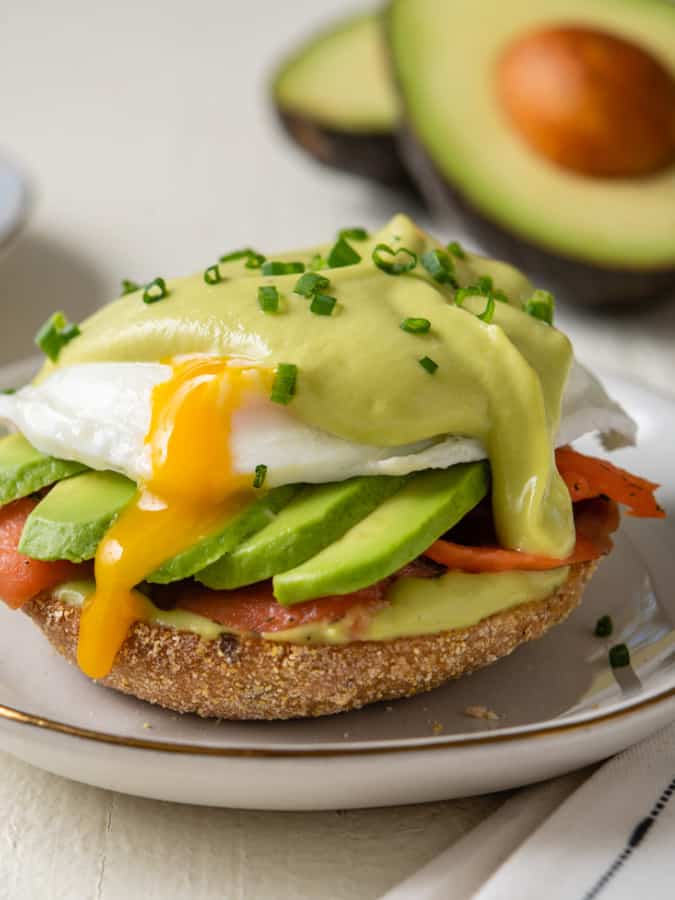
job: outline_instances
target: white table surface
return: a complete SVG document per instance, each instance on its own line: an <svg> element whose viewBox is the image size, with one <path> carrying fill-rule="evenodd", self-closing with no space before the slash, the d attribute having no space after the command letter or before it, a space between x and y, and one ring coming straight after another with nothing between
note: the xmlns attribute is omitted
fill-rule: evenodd
<svg viewBox="0 0 675 900"><path fill-rule="evenodd" d="M34 188L34 206L28 230L0 257L0 296L4 325L0 330L0 359L5 363L28 354L35 327L55 308L64 308L75 320L115 295L121 277L144 279L203 268L225 251L248 243L271 249L316 242L345 225L375 226L405 203L399 197L312 165L282 139L264 96L270 64L293 38L347 7L339 0L234 3L229 0L154 3L132 0L101 4L85 0L5 0L0 11L2 50L0 54L0 152L21 163ZM500 804L497 796L381 810L282 814L183 807L128 797L68 782L0 754L0 900L173 898L375 898L462 835ZM629 373L669 392L675 384L675 305L615 318L562 310L559 319L574 338L580 357L603 367Z"/></svg>

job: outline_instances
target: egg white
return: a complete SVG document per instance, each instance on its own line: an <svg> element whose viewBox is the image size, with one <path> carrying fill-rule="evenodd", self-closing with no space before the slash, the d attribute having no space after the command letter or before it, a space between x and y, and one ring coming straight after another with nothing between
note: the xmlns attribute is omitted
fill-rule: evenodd
<svg viewBox="0 0 675 900"><path fill-rule="evenodd" d="M13 395L0 396L0 418L18 430L40 451L60 458L77 461L95 469L116 471L136 481L147 480L150 474L150 451L145 442L151 419L151 395L155 386L171 377L172 369L167 365L151 363L87 363L59 369L37 386L26 386ZM267 466L267 486L301 482L318 483L343 480L358 475L401 475L424 469L439 468L487 458L482 442L461 436L446 436L405 446L385 448L354 443L304 424L288 409L259 396L253 397L234 415L231 445L235 472L251 474L260 463ZM599 432L608 448L634 443L638 426L607 394L598 380L575 361L564 393L561 426L556 442L557 447L592 432Z"/></svg>

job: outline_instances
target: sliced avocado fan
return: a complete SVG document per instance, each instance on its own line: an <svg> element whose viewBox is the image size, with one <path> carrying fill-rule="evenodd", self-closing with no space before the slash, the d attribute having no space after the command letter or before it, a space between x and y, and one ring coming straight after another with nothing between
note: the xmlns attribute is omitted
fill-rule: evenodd
<svg viewBox="0 0 675 900"><path fill-rule="evenodd" d="M78 463L57 459L39 452L18 432L0 439L0 506L36 492L57 482L83 471L86 467Z"/></svg>
<svg viewBox="0 0 675 900"><path fill-rule="evenodd" d="M487 462L456 465L448 469L427 471L413 476L404 487L384 502L336 541L298 567L277 575L273 579L275 597L282 605L290 605L321 597L351 593L371 585L394 573L421 554L446 531L452 527L484 497L489 487L489 470Z"/></svg>
<svg viewBox="0 0 675 900"><path fill-rule="evenodd" d="M115 519L136 493L136 485L122 475L106 471L102 472L88 472L58 483L32 512L26 522L19 547L20 551L33 558L41 560L67 559L73 562L82 562L94 558L99 544ZM228 552L255 531L266 526L297 492L298 486L284 486L270 491L234 516L229 514L214 531L188 549L167 561L146 580L155 583L168 583L187 578Z"/></svg>
<svg viewBox="0 0 675 900"><path fill-rule="evenodd" d="M231 552L197 575L197 580L214 589L231 589L263 580L300 564L339 538L354 525L402 487L406 480L402 477L375 476L354 478L343 482L306 486L281 512L272 522L235 547Z"/></svg>

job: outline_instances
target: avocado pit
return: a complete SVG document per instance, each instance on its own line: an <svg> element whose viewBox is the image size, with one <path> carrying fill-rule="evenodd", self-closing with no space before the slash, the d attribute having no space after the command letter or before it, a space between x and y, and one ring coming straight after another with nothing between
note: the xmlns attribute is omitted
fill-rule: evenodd
<svg viewBox="0 0 675 900"><path fill-rule="evenodd" d="M513 127L532 149L559 166L587 176L614 178L649 175L670 166L675 160L675 79L658 59L636 44L604 31L579 26L558 26L536 30L518 38L509 45L498 61L496 75L499 100Z"/></svg>

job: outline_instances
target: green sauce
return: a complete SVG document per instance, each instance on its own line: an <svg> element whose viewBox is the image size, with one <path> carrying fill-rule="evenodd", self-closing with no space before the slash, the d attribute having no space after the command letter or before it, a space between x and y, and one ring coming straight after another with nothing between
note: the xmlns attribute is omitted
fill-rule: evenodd
<svg viewBox="0 0 675 900"><path fill-rule="evenodd" d="M370 256L377 243L407 248L418 255L441 246L404 216L399 216L367 241L352 242L362 259L359 264L321 271L331 282L325 292L338 300L330 316L312 315L307 298L292 293L298 274L263 277L259 269L247 269L242 260L220 265L223 281L210 286L202 275L167 281L168 297L150 305L142 302L142 291L128 294L99 311L81 325L82 334L62 349L57 366L93 361L159 361L182 354L201 353L240 358L270 366L285 362L298 366L297 392L288 408L307 423L353 441L392 447L451 433L480 439L487 448L493 474L493 504L499 539L504 546L561 558L570 551L574 538L571 502L553 462L553 437L558 426L562 394L572 357L569 341L562 333L521 311L522 302L533 290L526 278L512 267L472 255L454 260L458 282L464 287L489 274L511 303L497 302L492 324L484 323L475 315L485 307L485 297L469 298L461 309L452 302L453 289L433 280L420 264L411 273L393 277L375 267ZM281 297L278 314L264 314L256 300L259 286L276 285ZM409 334L399 324L409 317L429 319L431 327L427 334ZM308 262L317 252L326 257L329 245L272 257ZM426 355L439 367L432 376L417 361Z"/></svg>
<svg viewBox="0 0 675 900"><path fill-rule="evenodd" d="M361 640L385 641L471 627L486 617L526 602L543 599L562 585L568 577L569 568L563 568L541 572L514 572L473 574L451 572L436 579L404 578L394 584L387 595L388 605L374 614ZM344 619L331 623L317 622L291 629L263 634L264 639L287 643L342 644L353 641L350 613ZM233 629L228 629L200 615L181 610L163 611L144 598L145 622L194 633L208 641L224 633L238 633ZM93 581L68 582L53 591L56 599L71 606L81 607L95 588Z"/></svg>

